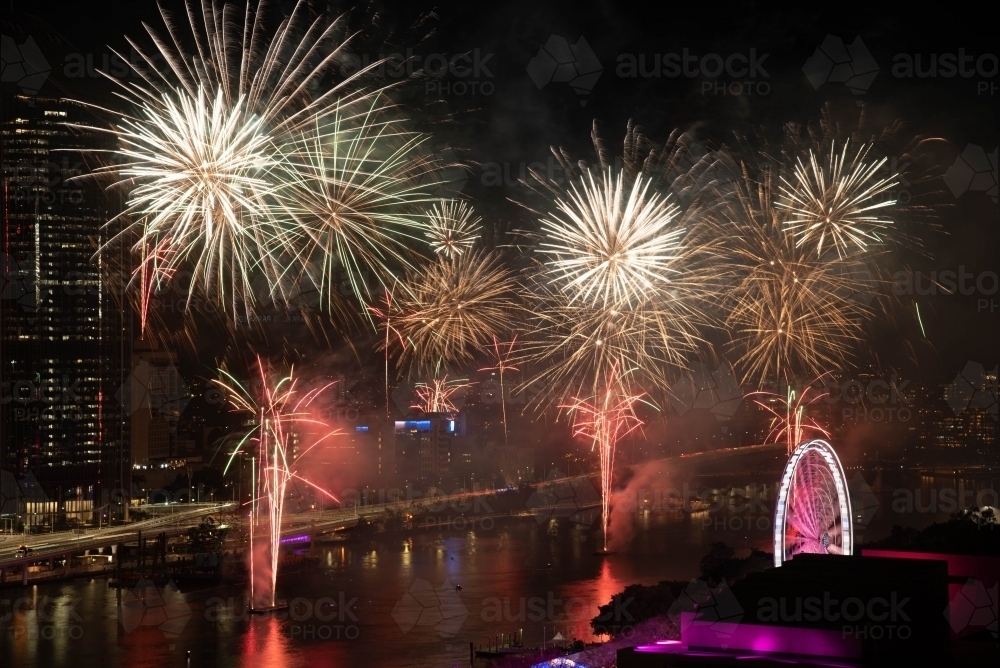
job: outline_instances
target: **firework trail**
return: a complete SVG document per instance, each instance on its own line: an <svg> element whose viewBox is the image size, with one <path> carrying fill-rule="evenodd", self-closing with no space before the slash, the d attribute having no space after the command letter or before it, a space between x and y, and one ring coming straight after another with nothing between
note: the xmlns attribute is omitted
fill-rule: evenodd
<svg viewBox="0 0 1000 668"><path fill-rule="evenodd" d="M504 375L506 371L519 371L518 367L514 366L511 361L513 356L514 347L516 343L517 336L515 335L512 341L506 345L506 349L502 351L500 342L494 337L493 341L492 354L496 362L495 366L482 368L478 371L493 371L499 373L499 380L501 397L502 413L505 441L505 445L508 445L508 437L506 407L505 401L506 397L506 391L504 383Z"/></svg>
<svg viewBox="0 0 1000 668"><path fill-rule="evenodd" d="M454 257L440 257L418 270L409 270L395 300L394 332L404 342L398 363L398 369L425 376L442 364L461 366L471 361L475 353L487 347L497 335L507 331L520 310L517 298L517 286L512 273L501 265L499 255L485 251L473 251Z"/></svg>
<svg viewBox="0 0 1000 668"><path fill-rule="evenodd" d="M570 404L563 406L574 419L574 435L588 439L599 454L601 475L603 550L608 551L608 532L612 495L612 483L614 460L617 443L642 424L634 412L634 405L645 395L629 393L616 365L611 368L607 377L607 385L595 396L584 399L574 399Z"/></svg>
<svg viewBox="0 0 1000 668"><path fill-rule="evenodd" d="M436 202L427 215L427 230L425 234L434 252L447 257L455 257L472 249L481 233L481 217L475 216L473 208L464 201L455 199Z"/></svg>
<svg viewBox="0 0 1000 668"><path fill-rule="evenodd" d="M384 330L384 340L381 344L384 351L384 397L386 412L386 419L388 422L390 415L389 390L389 376L390 342L394 338L400 342L400 350L406 349L406 342L393 324L392 318L393 300L393 294L391 288L385 288L383 297L385 308L371 306L367 307L369 312L385 324L381 326Z"/></svg>
<svg viewBox="0 0 1000 668"><path fill-rule="evenodd" d="M887 164L888 159L866 161L872 146L863 144L849 160L849 146L845 145L839 154L833 145L825 162L810 149L807 164L797 157L792 179L782 178L776 207L785 211L788 217L783 222L785 228L795 236L797 246L807 245L814 246L817 256L823 256L824 242L842 258L853 252L864 252L870 243L884 243L880 231L892 225L893 220L881 214L883 209L894 206L896 202L887 196L899 182L896 174L883 178L880 173Z"/></svg>
<svg viewBox="0 0 1000 668"><path fill-rule="evenodd" d="M371 67L321 87L326 77L336 77L349 40L343 38L343 22L309 18L309 3L301 0L271 33L265 3L240 10L208 1L186 4L186 25L161 9L167 37L147 27L154 50L128 40L144 62L136 69L140 83L116 81L120 96L135 109L108 128L87 127L117 138L116 163L95 171L112 177L111 187L128 191L127 209L115 219L129 222L109 244L129 244L140 266L133 272L140 289L140 308L145 326L150 294L184 265L192 269L189 309L195 292L202 292L231 312L250 311L256 301L250 279L261 275L280 300L280 278L307 278L330 295L331 264L338 263L356 294L361 294L360 264L377 259L376 267L405 262L404 236L421 237L419 219L406 220L395 207L420 201L411 184L415 173L425 174L426 161L414 159L418 138L398 129L394 108L380 89L366 89L358 83ZM302 211L316 206L315 215L303 220Z"/></svg>
<svg viewBox="0 0 1000 668"><path fill-rule="evenodd" d="M301 391L293 370L286 376L279 378L273 374L259 356L256 369L262 389L258 397L226 371L219 369L220 378L212 380L223 391L234 411L245 415L255 423L245 435L231 455L224 470L224 474L238 454L254 451L255 472L251 514L251 587L255 584L254 577L259 571L266 580L265 596L269 606L274 607L284 503L288 485L294 479L298 479L335 500L334 496L300 475L295 469L295 462L326 440L341 433L328 427L323 421L315 419L309 409L314 400L333 383L307 391ZM291 450L293 437L304 429L326 432L295 458ZM262 524L266 527L265 561L260 572L255 564L257 551L253 543L254 527ZM251 592L251 607L256 607L256 600Z"/></svg>

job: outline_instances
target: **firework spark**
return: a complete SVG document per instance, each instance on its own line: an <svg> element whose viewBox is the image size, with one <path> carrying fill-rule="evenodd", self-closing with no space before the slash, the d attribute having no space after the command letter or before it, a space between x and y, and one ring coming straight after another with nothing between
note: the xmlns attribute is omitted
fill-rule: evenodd
<svg viewBox="0 0 1000 668"><path fill-rule="evenodd" d="M436 377L428 382L416 384L414 388L418 402L410 407L426 413L457 413L458 409L453 400L461 393L467 390L470 386L467 379L449 379L447 374L441 377Z"/></svg>
<svg viewBox="0 0 1000 668"><path fill-rule="evenodd" d="M643 424L635 414L634 405L645 395L628 392L616 364L609 370L607 385L595 396L584 399L575 399L565 407L574 420L574 435L586 438L598 452L600 461L602 500L602 523L604 551L608 550L608 529L612 496L612 480L616 446L625 437Z"/></svg>
<svg viewBox="0 0 1000 668"><path fill-rule="evenodd" d="M393 327L406 343L399 358L399 367L420 373L429 372L441 364L452 365L468 364L475 352L488 346L496 335L506 331L518 310L513 273L501 266L499 256L485 251L474 251L450 258L440 257L424 268L407 272L405 289L400 289L395 303L396 311Z"/></svg>
<svg viewBox="0 0 1000 668"><path fill-rule="evenodd" d="M472 207L462 200L443 200L434 204L428 214L428 228L425 234L434 252L449 257L455 257L473 248L481 232L481 218L475 215Z"/></svg>
<svg viewBox="0 0 1000 668"><path fill-rule="evenodd" d="M825 396L821 393L810 398L809 394L813 384L820 380L822 376L805 387L800 393L789 385L784 395L768 392L754 392L747 396L761 396L763 399L754 399L755 403L772 415L771 430L765 440L778 443L785 439L787 446L787 453L790 457L797 446L806 440L814 438L829 438L830 434L820 423L806 413L808 408Z"/></svg>
<svg viewBox="0 0 1000 668"><path fill-rule="evenodd" d="M780 196L775 206L787 212L789 216L783 226L795 236L797 246L808 245L814 248L817 256L823 256L824 244L835 249L838 256L842 258L854 251L865 251L870 243L883 243L880 231L892 225L893 220L881 214L882 210L896 204L889 196L891 189L899 183L895 174L883 179L879 173L886 167L887 159L866 161L871 145L861 146L852 158L848 157L849 146L845 145L839 154L832 145L825 165L811 149L807 165L797 158L791 181L781 178Z"/></svg>
<svg viewBox="0 0 1000 668"><path fill-rule="evenodd" d="M258 397L226 371L219 369L220 378L213 380L224 393L234 411L245 415L254 422L253 428L247 432L231 455L224 472L228 469L236 456L251 449L255 449L255 472L251 516L251 588L254 584L255 572L261 574L267 585L264 595L270 606L274 607L284 501L288 485L295 477L335 499L333 495L302 477L295 469L295 462L326 440L341 433L313 417L309 409L314 400L334 383L307 391L301 391L293 369L286 377L276 378L258 356L257 369L262 390ZM322 432L313 443L294 459L291 448L293 436L305 429ZM255 569L256 551L253 542L254 527L264 525L266 539L265 562ZM257 604L251 592L251 608Z"/></svg>

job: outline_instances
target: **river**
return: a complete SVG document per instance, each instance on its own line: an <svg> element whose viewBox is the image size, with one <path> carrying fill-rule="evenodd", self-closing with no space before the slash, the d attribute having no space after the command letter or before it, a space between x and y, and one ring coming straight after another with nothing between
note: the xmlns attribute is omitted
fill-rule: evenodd
<svg viewBox="0 0 1000 668"><path fill-rule="evenodd" d="M564 637L594 640L590 622L600 606L628 584L690 579L698 574L699 561L715 540L743 550L753 546L768 550L774 485L762 486L761 504L714 503L710 509L690 514L639 510L631 514L632 538L627 548L609 556L595 556L597 534L589 527L569 521L524 518L486 523L471 530L418 530L320 547L320 567L279 578L278 595L292 606L277 616L248 616L245 611L245 587L232 585L180 592L170 587L118 594L103 578L0 589L0 665L15 667L185 667L189 650L192 666L267 666L271 668L335 666L444 667L469 665L469 642L482 645L499 633L521 634L526 645L539 645L558 632ZM930 490L965 489L995 505L995 493L980 494L990 483L911 475L866 473L865 511L864 540L885 536L894 524L921 526L946 518L951 509L938 495L937 506L929 506ZM701 491L723 483L706 479L694 486ZM907 509L905 499L918 490L926 490Z"/></svg>

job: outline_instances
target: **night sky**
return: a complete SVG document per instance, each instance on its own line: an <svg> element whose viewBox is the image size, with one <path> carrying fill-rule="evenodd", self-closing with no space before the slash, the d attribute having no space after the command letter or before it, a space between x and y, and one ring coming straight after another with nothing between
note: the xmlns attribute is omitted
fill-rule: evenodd
<svg viewBox="0 0 1000 668"><path fill-rule="evenodd" d="M690 131L707 148L745 136L779 140L783 124L817 122L825 105L849 124L863 105L872 125L904 124L899 138L938 137L929 169L938 178L914 189L934 203L941 232L918 228L929 256L905 251L897 255L899 267L929 277L932 273L969 271L982 289L966 295L927 294L899 296L893 325L878 324L870 337L877 362L913 377L951 378L970 359L994 367L1000 310L996 168L998 86L995 23L970 6L941 5L929 13L923 6L892 3L883 8L855 4L805 3L779 9L770 4L578 2L521 1L501 3L376 3L362 7L330 2L331 13L344 14L360 62L407 51L433 67L461 53L454 73L406 78L387 71L385 82L400 82L395 93L420 129L433 133L432 148L469 166L462 193L472 200L488 225L509 229L532 225L521 202L527 189L513 183L529 163L547 164L550 144L565 147L571 155L592 161L591 126L595 118L612 153L619 152L627 121L633 118L653 140L663 142L674 128ZM107 83L85 72L87 59L98 68L109 58L109 47L129 53L123 35L144 37L141 21L162 25L154 2L12 2L2 30L19 44L32 35L53 69L38 93L113 103ZM870 61L851 60L859 77L853 92L846 83L806 77L803 66L821 64L820 44L842 44L868 50ZM993 155L992 194L951 184L940 178L962 153L973 156L979 148ZM577 60L577 89L552 74L541 46L557 51L561 41L587 56ZM904 76L905 65L918 57L925 75L932 56L937 60L937 76ZM925 340L914 316L914 297L919 303L926 330ZM733 71L710 77L712 67L728 60ZM951 77L948 63L966 59L958 74ZM274 5L289 11L291 2Z"/></svg>

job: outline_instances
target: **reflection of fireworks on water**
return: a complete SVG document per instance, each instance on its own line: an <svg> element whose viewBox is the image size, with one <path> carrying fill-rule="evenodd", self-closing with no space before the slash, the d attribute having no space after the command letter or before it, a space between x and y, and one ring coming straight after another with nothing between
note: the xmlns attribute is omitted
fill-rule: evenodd
<svg viewBox="0 0 1000 668"><path fill-rule="evenodd" d="M312 417L309 409L314 400L334 383L305 392L300 390L293 371L283 378L275 378L259 357L256 365L262 389L258 398L228 373L220 369L221 378L214 381L226 395L234 410L254 419L254 427L245 435L231 455L224 473L236 456L255 447L254 470L250 528L251 608L257 604L254 595L255 577L264 578L265 596L271 606L275 606L275 593L284 502L288 485L293 479L297 479L335 500L333 495L301 476L294 468L295 462L325 440L341 432L330 429L325 423ZM291 447L294 436L300 435L303 428L324 432L293 461ZM254 541L255 528L259 525L265 525L265 562L258 566Z"/></svg>
<svg viewBox="0 0 1000 668"><path fill-rule="evenodd" d="M411 407L426 413L457 413L458 409L453 400L466 391L471 386L466 379L449 379L447 373L443 376L426 382L416 384L414 389L418 402Z"/></svg>
<svg viewBox="0 0 1000 668"><path fill-rule="evenodd" d="M811 251L800 246L782 226L780 212L773 205L770 171L764 170L757 180L748 175L734 183L732 191L720 213L727 230L726 239L730 246L727 263L735 276L726 322L746 378L761 381L776 379L788 381L797 373L821 374L828 369L840 367L860 342L861 323L870 313L870 309L850 296L872 286L859 284L862 279L838 258L819 258Z"/></svg>
<svg viewBox="0 0 1000 668"><path fill-rule="evenodd" d="M474 246L481 231L481 218L475 215L472 207L465 200L443 200L433 205L427 216L427 230L425 234L434 252L447 257L454 257L470 250Z"/></svg>
<svg viewBox="0 0 1000 668"><path fill-rule="evenodd" d="M583 437L591 441L593 449L598 450L601 472L603 549L607 552L614 459L617 443L642 424L634 411L634 405L645 395L630 393L623 382L616 364L609 371L606 384L595 396L584 399L577 398L565 407L574 420L574 435Z"/></svg>
<svg viewBox="0 0 1000 668"><path fill-rule="evenodd" d="M789 385L784 395L767 392L754 392L747 396L759 396L763 399L754 399L755 403L772 415L771 430L765 441L777 443L784 439L787 444L787 452L789 457L797 446L807 440L819 437L829 438L829 432L817 421L806 413L809 407L824 397L823 393L808 397L813 384L809 384L799 393Z"/></svg>
<svg viewBox="0 0 1000 668"><path fill-rule="evenodd" d="M251 276L262 275L273 292L280 292L280 278L303 275L318 281L331 277L330 264L339 262L356 294L359 290L358 263L377 257L379 267L401 255L397 240L385 242L402 224L388 208L417 199L408 183L421 164L409 158L417 141L390 122L393 106L380 92L357 86L362 72L321 90L318 85L343 55L342 24L311 19L309 3L300 1L272 35L268 33L263 7L248 6L243 17L234 6L211 3L187 7L189 36L167 11L161 12L169 37L152 34L156 54L130 41L142 59L142 83L119 83L121 94L137 111L118 120L112 129L87 128L110 133L118 140L117 163L96 171L115 176L114 187L130 190L124 214L131 223L110 243L130 245L139 263L134 279L140 284L142 323L145 328L150 295L184 265L193 270L187 305L200 290L230 311L254 306ZM336 207L319 207L318 213L335 215L337 224L318 214L306 222L286 215L328 202L338 196ZM352 246L358 224L373 237ZM317 251L324 253L315 270L309 263ZM317 153L325 153L329 162L317 162ZM303 240L313 245L303 251Z"/></svg>
<svg viewBox="0 0 1000 668"><path fill-rule="evenodd" d="M825 241L836 250L839 257L844 257L854 250L864 251L870 242L882 243L879 231L891 225L894 221L881 215L880 210L894 205L896 201L882 197L898 184L896 175L881 179L878 174L887 163L887 158L865 162L871 146L861 146L848 163L849 146L845 145L839 155L832 145L825 165L810 149L808 166L797 158L792 180L782 180L777 207L788 212L789 217L783 224L796 238L796 245L815 244L816 256L822 256Z"/></svg>
<svg viewBox="0 0 1000 668"><path fill-rule="evenodd" d="M485 251L474 251L454 257L441 257L419 270L408 271L405 283L398 291L394 305L393 330L405 343L399 359L399 368L404 369L410 367L420 375L428 373L440 364L463 365L470 362L474 353L487 347L497 334L508 330L517 312L516 285L512 273L501 266L499 256Z"/></svg>

